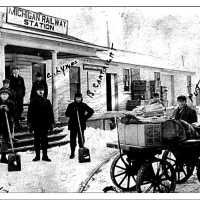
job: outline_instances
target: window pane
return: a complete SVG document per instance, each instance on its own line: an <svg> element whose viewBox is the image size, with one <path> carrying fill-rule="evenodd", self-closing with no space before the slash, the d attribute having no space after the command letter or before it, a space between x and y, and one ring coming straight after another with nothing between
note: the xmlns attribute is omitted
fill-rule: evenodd
<svg viewBox="0 0 200 200"><path fill-rule="evenodd" d="M124 91L129 91L129 89L130 81L129 83L130 78L129 73L129 69L124 69L123 72L123 77L124 87Z"/></svg>
<svg viewBox="0 0 200 200"><path fill-rule="evenodd" d="M75 93L80 92L80 68L76 67L72 67L70 70L69 76L70 78L70 100L73 100L75 95Z"/></svg>

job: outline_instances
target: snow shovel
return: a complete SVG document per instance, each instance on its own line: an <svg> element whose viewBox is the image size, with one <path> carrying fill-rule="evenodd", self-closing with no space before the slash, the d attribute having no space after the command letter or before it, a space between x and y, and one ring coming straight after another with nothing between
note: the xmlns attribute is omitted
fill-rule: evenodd
<svg viewBox="0 0 200 200"><path fill-rule="evenodd" d="M8 171L21 171L21 158L19 154L18 156L18 154L14 152L12 137L10 129L9 120L8 122L7 112L5 112L5 114L7 126L8 131L9 135L10 145L11 143L12 154L11 152L8 156Z"/></svg>
<svg viewBox="0 0 200 200"><path fill-rule="evenodd" d="M77 133L80 134L81 142L83 145L83 147L81 148L79 148L78 153L78 158L80 163L89 162L91 161L90 156L90 152L88 148L84 147L83 135L82 133L80 121L78 110L77 109L77 114L78 124L80 132L81 133Z"/></svg>

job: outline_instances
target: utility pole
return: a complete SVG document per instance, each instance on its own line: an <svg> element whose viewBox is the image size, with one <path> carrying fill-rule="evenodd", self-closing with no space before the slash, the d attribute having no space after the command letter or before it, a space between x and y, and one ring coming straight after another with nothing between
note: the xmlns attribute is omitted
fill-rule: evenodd
<svg viewBox="0 0 200 200"><path fill-rule="evenodd" d="M108 21L106 21L107 35L107 47L110 47L110 35L109 30Z"/></svg>
<svg viewBox="0 0 200 200"><path fill-rule="evenodd" d="M183 55L181 57L182 61L182 65L184 68L184 56Z"/></svg>

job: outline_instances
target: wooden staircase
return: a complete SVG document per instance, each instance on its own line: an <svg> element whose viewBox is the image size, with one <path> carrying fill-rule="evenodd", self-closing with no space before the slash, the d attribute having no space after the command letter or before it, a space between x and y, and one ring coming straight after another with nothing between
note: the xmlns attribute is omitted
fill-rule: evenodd
<svg viewBox="0 0 200 200"><path fill-rule="evenodd" d="M33 134L27 133L28 132L24 132L20 133L16 133L14 138L18 140L15 142L14 143L14 151L17 152L22 151L33 150L34 148L34 138ZM70 142L67 140L62 140L68 135L65 133L60 133L61 131L58 133L53 133L48 135L48 148L52 148L52 147L65 145L66 144ZM8 152L11 152L11 149L9 149Z"/></svg>
<svg viewBox="0 0 200 200"><path fill-rule="evenodd" d="M27 125L26 116L28 106L27 108L26 105L22 116L26 119L22 121L20 121L20 124L22 127L19 132L14 133L16 141L14 143L14 151L16 152L20 152L34 149L34 136L33 134L29 132ZM53 129L53 132L49 132L48 137L48 148L51 148L57 146L61 146L66 144L70 142L64 138L67 136L67 133L63 133L64 128L62 127L57 127ZM11 152L11 149L8 149L8 152Z"/></svg>

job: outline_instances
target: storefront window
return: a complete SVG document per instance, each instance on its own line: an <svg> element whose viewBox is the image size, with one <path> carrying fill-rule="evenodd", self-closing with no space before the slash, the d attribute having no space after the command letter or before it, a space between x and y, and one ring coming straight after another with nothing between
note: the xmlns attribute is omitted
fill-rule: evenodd
<svg viewBox="0 0 200 200"><path fill-rule="evenodd" d="M69 72L70 80L70 100L73 100L75 95L75 93L80 92L81 92L80 89L80 68L78 67L71 67Z"/></svg>
<svg viewBox="0 0 200 200"><path fill-rule="evenodd" d="M131 83L135 80L140 80L140 70L138 69L132 68L130 69L131 75Z"/></svg>
<svg viewBox="0 0 200 200"><path fill-rule="evenodd" d="M130 87L130 78L129 69L123 69L123 77L124 87L124 91L129 91Z"/></svg>

